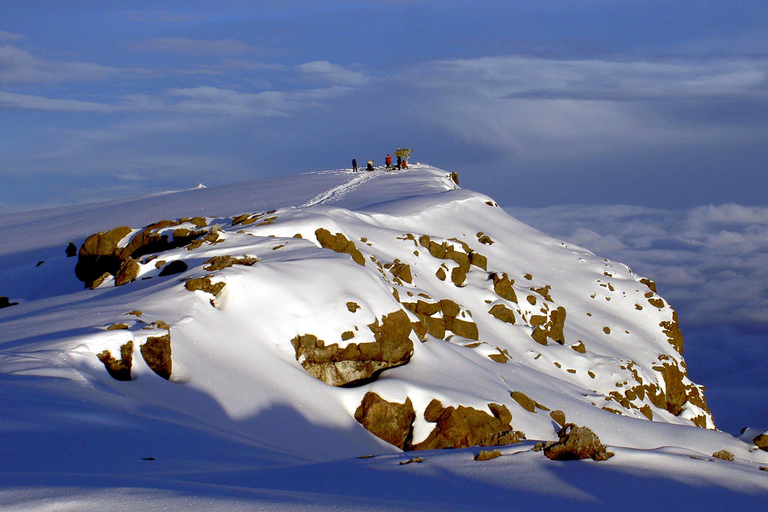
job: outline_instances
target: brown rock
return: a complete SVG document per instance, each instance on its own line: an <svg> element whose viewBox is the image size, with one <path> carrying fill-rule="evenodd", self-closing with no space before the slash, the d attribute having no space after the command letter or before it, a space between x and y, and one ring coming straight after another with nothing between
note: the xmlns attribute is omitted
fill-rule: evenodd
<svg viewBox="0 0 768 512"><path fill-rule="evenodd" d="M122 264L115 276L115 286L120 286L132 282L137 278L140 271L140 266L138 262L132 258L128 257Z"/></svg>
<svg viewBox="0 0 768 512"><path fill-rule="evenodd" d="M366 429L381 439L403 450L409 450L411 442L415 412L409 398L402 404L394 402L388 402L375 393L368 391L364 397L360 405L355 412L354 417Z"/></svg>
<svg viewBox="0 0 768 512"><path fill-rule="evenodd" d="M296 353L296 358L307 372L316 378L330 385L339 386L346 386L362 384L375 377L383 370L403 365L409 361L413 353L413 343L409 337L412 330L410 319L405 311L401 310L387 315L368 326L374 334L375 342L348 345L342 349L336 343L325 346L325 342L310 334L298 336L291 341Z"/></svg>
<svg viewBox="0 0 768 512"><path fill-rule="evenodd" d="M425 441L412 446L412 450L419 450L445 448L457 448L473 446L492 446L517 442L524 438L524 434L513 431L509 423L487 413L470 407L463 406L443 408L439 401L433 400L425 411L425 420L437 423L435 427ZM503 418L511 418L511 414L500 409L498 404L494 404L496 413Z"/></svg>
<svg viewBox="0 0 768 512"><path fill-rule="evenodd" d="M412 283L412 275L410 266L402 262L396 261L394 265L389 269L392 274L396 277L407 283Z"/></svg>
<svg viewBox="0 0 768 512"><path fill-rule="evenodd" d="M502 454L500 450L481 450L478 454L474 456L474 461L485 461L500 457Z"/></svg>
<svg viewBox="0 0 768 512"><path fill-rule="evenodd" d="M470 252L468 256L471 265L475 266L483 270L487 271L487 266L488 264L487 257L479 253L475 252Z"/></svg>
<svg viewBox="0 0 768 512"><path fill-rule="evenodd" d="M615 454L607 451L600 441L597 435L587 427L579 427L572 423L568 423L562 427L558 434L559 440L555 442L551 441L544 444L543 450L546 457L552 460L576 460L580 459L591 458L596 461L602 461L606 460Z"/></svg>
<svg viewBox="0 0 768 512"><path fill-rule="evenodd" d="M121 250L117 244L133 230L127 226L121 226L105 232L100 232L89 236L81 246L78 253L78 262L75 267L75 273L77 278L85 283L85 287L90 287L97 278L107 272L113 275L118 271L123 261L118 254Z"/></svg>
<svg viewBox="0 0 768 512"><path fill-rule="evenodd" d="M566 422L566 417L563 411L559 410L555 410L550 413L550 417L558 424L562 427L565 426Z"/></svg>
<svg viewBox="0 0 768 512"><path fill-rule="evenodd" d="M753 443L760 449L764 451L768 451L768 431L766 431L753 438Z"/></svg>
<svg viewBox="0 0 768 512"><path fill-rule="evenodd" d="M355 262L362 266L365 266L365 260L362 254L352 241L348 239L341 233L333 235L327 230L323 228L320 228L316 230L315 234L321 247L332 250L336 252L349 254Z"/></svg>
<svg viewBox="0 0 768 512"><path fill-rule="evenodd" d="M734 454L724 449L723 449L712 454L713 457L723 460L728 461L733 461L735 458Z"/></svg>
<svg viewBox="0 0 768 512"><path fill-rule="evenodd" d="M455 286L459 287L463 286L466 279L466 272L460 267L456 267L451 270L451 280Z"/></svg>
<svg viewBox="0 0 768 512"><path fill-rule="evenodd" d="M229 255L224 255L222 256L218 256L211 258L205 262L204 270L209 271L215 271L224 269L236 265L252 266L259 261L259 257L253 257L246 255L240 258L236 258Z"/></svg>
<svg viewBox="0 0 768 512"><path fill-rule="evenodd" d="M514 280L510 280L506 273L499 274L493 273L490 276L493 281L494 289L495 293L506 300L516 303L519 302L512 286L514 284Z"/></svg>
<svg viewBox="0 0 768 512"><path fill-rule="evenodd" d="M479 334L477 326L475 323L466 321L451 317L444 317L443 321L446 330L450 331L457 335L468 339L475 340L479 340Z"/></svg>
<svg viewBox="0 0 768 512"><path fill-rule="evenodd" d="M679 327L679 321L677 312L673 310L672 319L671 321L664 321L660 323L664 333L667 337L668 341L675 349L678 353L683 354L683 347L684 341L682 333Z"/></svg>
<svg viewBox="0 0 768 512"><path fill-rule="evenodd" d="M518 404L526 410L530 412L535 412L536 406L536 402L523 393L519 391L513 391L510 395Z"/></svg>
<svg viewBox="0 0 768 512"><path fill-rule="evenodd" d="M97 357L104 365L110 376L119 381L131 381L132 356L133 348L133 341L129 341L120 347L120 353L121 357L119 360L114 358L107 349L98 354Z"/></svg>
<svg viewBox="0 0 768 512"><path fill-rule="evenodd" d="M146 342L139 347L143 358L149 367L158 375L167 380L171 378L172 370L171 347L171 337L169 332L162 336L152 337L148 337Z"/></svg>
<svg viewBox="0 0 768 512"><path fill-rule="evenodd" d="M501 304L496 304L498 305L493 306L489 312L493 316L498 319L506 323L515 324L516 321L515 316L513 311Z"/></svg>

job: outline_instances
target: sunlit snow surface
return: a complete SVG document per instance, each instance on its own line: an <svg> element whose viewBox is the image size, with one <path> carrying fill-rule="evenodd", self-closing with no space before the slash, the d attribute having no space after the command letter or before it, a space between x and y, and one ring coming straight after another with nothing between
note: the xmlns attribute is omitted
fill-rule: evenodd
<svg viewBox="0 0 768 512"><path fill-rule="evenodd" d="M573 509L638 510L663 505L708 509L764 510L768 489L768 454L726 433L693 427L689 419L702 411L689 403L678 417L656 408L651 422L637 409L606 401L604 396L632 378L626 364L633 361L644 381L653 381L660 355L682 360L658 327L672 317L669 305L649 306L646 288L628 268L549 237L512 219L485 196L458 188L446 171L419 165L411 170L354 174L343 170L223 187L197 189L113 202L0 217L0 294L20 304L0 310L0 431L3 443L0 502L4 510L372 510L543 510L558 506ZM310 376L297 361L290 339L309 332L329 343L366 342L374 339L368 325L421 295L460 303L464 319L477 323L480 345L458 336L414 342L414 354L408 365L385 371L377 381L354 388L334 388ZM486 410L488 402L504 403L513 414L512 426L525 433L529 441L500 448L505 456L482 463L472 460L478 448L402 454L361 427L352 416L367 390L399 403L410 397L417 414L413 441L423 440L432 428L421 414L431 399ZM94 290L84 289L63 249L72 240L79 246L88 235L123 225L137 230L158 220L200 216L221 233L220 243L164 251L157 259L186 261L188 271L161 278L155 260L143 262L138 280L119 287L110 279ZM564 410L568 420L592 428L616 455L608 461L553 462L531 449L535 441L556 439L556 427L546 410L526 411L509 396L519 390L548 408ZM459 240L488 258L488 270L513 277L519 304L507 303L492 291L488 272L473 267L461 288L435 275L442 264L450 271L453 261L434 258L408 234L440 241ZM551 305L566 308L565 344L536 344L526 321L548 301L532 289L550 286ZM155 321L170 325L174 365L171 382L156 376L137 353L140 342L165 332ZM132 382L112 380L95 354L107 349L115 353L130 339L134 342ZM362 267L348 255L320 248L314 233L319 227L345 234L366 257ZM210 293L186 291L182 279L208 275L227 284L213 307ZM207 273L204 261L222 255L257 257L259 263ZM398 282L380 266L396 259L411 266L414 283ZM518 320L513 326L487 314L499 302L515 310ZM233 216L259 212L260 222L232 225ZM732 463L711 457L723 448L737 457ZM488 357L504 351L512 360L501 364ZM351 341L340 338L346 330L357 333ZM399 464L418 454L422 463ZM572 349L580 341L587 347L584 354ZM346 308L348 301L361 306L355 313ZM120 321L129 329L106 330Z"/></svg>

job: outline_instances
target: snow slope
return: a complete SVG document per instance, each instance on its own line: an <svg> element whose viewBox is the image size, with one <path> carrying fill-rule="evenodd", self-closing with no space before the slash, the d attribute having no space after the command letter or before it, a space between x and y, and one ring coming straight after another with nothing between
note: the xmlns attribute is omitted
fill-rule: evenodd
<svg viewBox="0 0 768 512"><path fill-rule="evenodd" d="M621 265L551 238L510 218L489 197L459 188L449 172L419 164L410 170L353 174L345 170L0 217L0 294L19 304L0 310L0 372L3 413L0 421L4 450L0 503L10 510L129 509L163 506L172 510L397 509L542 509L557 504L571 508L636 509L625 497L653 489L671 504L739 505L747 510L762 510L768 493L768 456L749 442L715 430L700 388L687 378L673 311L648 282ZM436 424L423 414L435 398L445 407L471 407L490 416L496 403L511 413L511 425L528 440L500 448L504 456L483 463L472 460L479 448L405 453L369 432L354 417L368 392L394 404L411 403L415 414L407 446L427 441ZM329 385L312 375L345 374L354 363L314 363L300 341L310 336L340 351L378 344L390 314L406 318L406 360L344 387ZM90 290L74 274L78 258L64 255L70 240L79 248L90 235L120 227L116 251L149 234L180 243L135 255L133 280L120 286L114 274ZM607 461L553 462L531 449L536 442L557 439L556 409L570 422L590 427L616 455ZM170 339L171 379L163 379L143 348ZM120 360L122 350L131 355L130 380L113 379L99 356ZM712 457L723 449L734 455L733 462ZM188 233L196 233L197 243L181 243ZM417 455L424 462L401 465Z"/></svg>

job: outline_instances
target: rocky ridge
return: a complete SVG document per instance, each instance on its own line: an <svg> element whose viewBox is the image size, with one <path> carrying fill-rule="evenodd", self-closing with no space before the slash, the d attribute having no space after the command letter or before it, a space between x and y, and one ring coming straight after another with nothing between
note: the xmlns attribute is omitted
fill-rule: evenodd
<svg viewBox="0 0 768 512"><path fill-rule="evenodd" d="M601 414L714 428L701 388L688 380L677 314L656 292L653 281L633 275L629 269L526 229L523 238L508 235L520 229L490 199L472 193L453 200L449 193L458 189L452 175L429 169L415 172L448 195L434 204L435 217L426 214L409 223L390 213L383 216L318 205L308 208L239 213L228 218L199 217L162 220L139 229L123 226L88 236L80 246L74 274L90 288L147 286L157 282L174 294L191 294L184 303L202 301L221 314L192 313L192 322L215 322L222 333L239 317L251 289L264 296L249 307L269 329L254 329L254 343L276 343L307 376L330 386L346 389L347 414L377 437L403 450L507 444L529 437L543 438L556 434L569 416L588 419ZM136 380L132 368L140 358L156 375L178 383L194 379L194 374L174 375L177 345L188 354L195 343L187 317L179 316L153 337L142 334L148 325L137 317L117 346L113 337L91 343L104 371L117 380ZM429 375L413 376L422 361L434 350L449 357L445 365L477 364L494 384L484 384L485 401L472 398L471 389L456 389L449 381L428 387ZM286 304L276 309L257 306L282 300ZM580 275L577 289L568 279L568 272ZM281 284L275 278L288 275L299 277ZM128 309L149 309L140 300ZM412 397L405 388L421 389ZM157 330L158 319L148 327ZM452 219L436 223L436 217Z"/></svg>

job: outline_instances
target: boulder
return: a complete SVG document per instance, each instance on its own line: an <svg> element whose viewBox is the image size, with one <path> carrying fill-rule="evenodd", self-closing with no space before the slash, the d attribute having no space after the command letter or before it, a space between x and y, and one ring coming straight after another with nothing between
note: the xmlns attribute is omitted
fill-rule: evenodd
<svg viewBox="0 0 768 512"><path fill-rule="evenodd" d="M552 460L576 460L590 458L596 461L603 461L608 459L615 454L606 450L605 446L600 441L598 437L592 430L587 427L580 427L572 423L568 423L562 427L558 433L559 441L551 441L544 444L543 449L545 456Z"/></svg>
<svg viewBox="0 0 768 512"><path fill-rule="evenodd" d="M346 238L342 233L332 234L326 229L320 228L316 230L315 234L322 248L330 249L336 252L349 254L355 262L362 266L365 266L365 260L362 254L352 241Z"/></svg>
<svg viewBox="0 0 768 512"><path fill-rule="evenodd" d="M368 391L364 397L360 405L355 412L354 417L366 429L381 439L403 450L409 450L411 442L415 412L412 404L409 398L402 404L385 400L375 393Z"/></svg>
<svg viewBox="0 0 768 512"><path fill-rule="evenodd" d="M4 296L0 296L0 309L12 306L18 304L18 302L11 302L9 298Z"/></svg>
<svg viewBox="0 0 768 512"><path fill-rule="evenodd" d="M148 337L145 343L140 346L140 350L143 358L149 367L158 375L166 380L170 379L172 372L171 345L170 331L162 336Z"/></svg>
<svg viewBox="0 0 768 512"><path fill-rule="evenodd" d="M184 272L188 269L188 265L184 261L180 260L173 260L162 267L162 269L159 274L160 277L163 277L173 275Z"/></svg>
<svg viewBox="0 0 768 512"><path fill-rule="evenodd" d="M764 451L768 451L768 430L760 434L753 439L753 443L760 449Z"/></svg>
<svg viewBox="0 0 768 512"><path fill-rule="evenodd" d="M132 282L137 278L140 271L140 266L138 262L129 256L122 264L115 276L115 286L120 286Z"/></svg>
<svg viewBox="0 0 768 512"><path fill-rule="evenodd" d="M341 349L337 343L327 345L312 334L299 335L290 340L296 352L296 359L309 374L329 385L338 386L354 386L363 384L377 377L381 371L406 364L413 354L413 343L410 339L412 327L408 314L403 309L383 317L367 327L374 333L375 342L355 344L351 343Z"/></svg>
<svg viewBox="0 0 768 512"><path fill-rule="evenodd" d="M119 381L130 381L131 377L133 341L129 341L120 347L120 359L116 359L107 349L98 354L97 357L104 365L110 376Z"/></svg>
<svg viewBox="0 0 768 512"><path fill-rule="evenodd" d="M495 404L490 409L494 415L469 407L461 406L444 408L438 400L432 400L425 410L424 419L437 424L426 439L420 443L411 446L411 450L420 450L450 448L461 448L473 446L494 446L518 442L525 438L524 434L513 430L509 422L512 417L505 405Z"/></svg>

